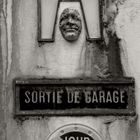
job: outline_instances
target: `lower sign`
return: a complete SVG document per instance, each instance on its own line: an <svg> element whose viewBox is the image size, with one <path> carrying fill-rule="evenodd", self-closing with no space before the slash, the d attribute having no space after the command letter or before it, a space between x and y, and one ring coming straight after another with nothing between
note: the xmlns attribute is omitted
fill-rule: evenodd
<svg viewBox="0 0 140 140"><path fill-rule="evenodd" d="M87 79L82 80L78 79L68 80L64 79L50 80L26 80L16 79L14 82L15 95L16 99L16 103L15 107L16 115L133 115L135 114L134 83L133 79L126 78L128 79L113 80L107 81L95 81Z"/></svg>
<svg viewBox="0 0 140 140"><path fill-rule="evenodd" d="M62 127L58 129L49 136L48 140L103 140L103 138L94 130L84 125L76 124L69 124L71 125L67 125Z"/></svg>

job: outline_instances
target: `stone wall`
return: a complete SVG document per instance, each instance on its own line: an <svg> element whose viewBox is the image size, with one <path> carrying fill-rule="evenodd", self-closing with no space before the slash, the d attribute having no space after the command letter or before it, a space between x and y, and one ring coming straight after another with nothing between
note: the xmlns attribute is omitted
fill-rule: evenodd
<svg viewBox="0 0 140 140"><path fill-rule="evenodd" d="M104 140L138 140L137 131L139 131L140 121L137 121L137 116L133 117L116 117L112 116L94 117L89 116L85 117L27 117L18 119L14 117L14 97L12 84L14 77L47 77L51 78L60 77L62 78L67 77L72 77L87 76L91 77L93 73L98 73L100 68L96 63L93 58L99 54L103 57L97 61L102 61L105 65L107 60L106 50L107 48L102 49L102 51L99 51L97 43L85 43L85 28L81 34L79 46L75 48L63 40L60 35L57 27L56 30L57 31L56 38L56 43L52 44L45 44L40 47L37 41L37 1L33 0L1 0L0 5L0 67L1 65L0 74L0 115L0 140L46 140L49 134L61 126L72 123L77 123L86 125L94 129L101 134ZM104 30L105 43L111 47L108 32L112 36L117 35L118 39L120 39L119 43L121 60L123 68L124 75L134 77L136 81L136 100L138 117L140 114L140 104L139 100L140 82L140 77L139 52L140 32L139 28L140 18L140 4L139 0L106 0L104 3L105 10L104 11L104 23L108 25ZM120 74L117 70L113 73ZM103 76L101 71L98 76ZM74 56L71 61L71 56Z"/></svg>

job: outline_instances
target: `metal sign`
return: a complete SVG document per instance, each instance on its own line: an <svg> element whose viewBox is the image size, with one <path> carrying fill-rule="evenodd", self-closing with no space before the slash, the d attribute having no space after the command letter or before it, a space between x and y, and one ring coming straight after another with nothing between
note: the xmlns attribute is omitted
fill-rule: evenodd
<svg viewBox="0 0 140 140"><path fill-rule="evenodd" d="M68 80L64 79L48 80L41 80L33 79L35 80L25 79L17 79L14 81L15 103L15 114L18 115L77 115L131 115L135 115L135 110L134 87L134 82L132 78L127 78L123 79L118 79L102 81L98 81L87 79L82 80L78 79Z"/></svg>
<svg viewBox="0 0 140 140"><path fill-rule="evenodd" d="M103 140L101 136L94 130L88 127L88 126L77 124L69 124L71 125L67 125L62 127L58 129L54 132L48 137L48 140Z"/></svg>

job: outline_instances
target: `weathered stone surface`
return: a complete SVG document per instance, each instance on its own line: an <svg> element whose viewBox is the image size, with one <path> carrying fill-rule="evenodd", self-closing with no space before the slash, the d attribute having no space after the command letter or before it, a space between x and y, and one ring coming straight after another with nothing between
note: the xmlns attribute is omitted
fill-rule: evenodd
<svg viewBox="0 0 140 140"><path fill-rule="evenodd" d="M71 123L78 123L86 125L98 131L102 135L105 140L137 140L137 133L136 123L137 121L135 117L121 117L123 118L109 116L99 117L42 117L44 118L38 117L22 118L23 120L15 119L13 115L14 105L14 101L12 83L13 78L18 77L53 77L51 78L60 77L62 78L67 77L74 77L85 76L92 77L96 79L100 77L103 78L110 75L107 74L108 70L108 59L107 55L109 51L108 47L109 42L109 35L113 36L117 33L117 37L121 40L120 44L121 60L123 67L123 72L128 76L134 76L136 80L137 113L139 114L140 107L139 102L140 81L139 54L140 50L139 46L140 42L139 38L140 38L139 30L140 20L139 16L140 14L140 4L139 0L126 0L128 1L120 0L106 0L104 3L104 7L106 8L104 17L103 17L106 28L104 30L104 36L106 45L102 47L100 43L93 43L85 42L85 29L82 30L78 44L72 45L64 41L58 29L58 21L56 25L56 42L53 44L44 44L40 49L37 40L37 1L31 0L9 0L3 0L0 4L0 39L1 37L0 46L1 47L0 54L0 64L1 68L0 75L0 92L1 90L0 99L0 140L46 140L48 135L61 126ZM111 43L109 47L113 47Z"/></svg>
<svg viewBox="0 0 140 140"><path fill-rule="evenodd" d="M0 138L1 140L5 140L6 138L6 115L5 117L6 106L5 101L6 103L5 86L5 82L6 66L6 62L5 64L7 57L7 52L5 51L7 48L7 33L6 26L7 28L6 23L6 10L4 6L5 6L5 1L2 0L0 3Z"/></svg>
<svg viewBox="0 0 140 140"><path fill-rule="evenodd" d="M118 8L119 12L116 18L115 23L115 24L117 35L120 38L121 58L122 63L124 72L127 76L129 75L135 77L136 83L136 91L135 93L136 97L137 109L138 117L140 114L140 97L139 93L140 87L140 63L139 59L140 45L139 47L140 41L140 19L140 1L138 0L132 1L134 0L127 0L124 4L119 6ZM140 121L138 118L139 126L140 128ZM139 132L140 130L140 129L138 130ZM139 138L140 140L140 135Z"/></svg>

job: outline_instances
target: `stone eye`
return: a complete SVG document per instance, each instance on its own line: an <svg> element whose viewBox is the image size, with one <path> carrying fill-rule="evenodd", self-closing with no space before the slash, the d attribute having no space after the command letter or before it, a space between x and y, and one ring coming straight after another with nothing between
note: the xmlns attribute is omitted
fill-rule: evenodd
<svg viewBox="0 0 140 140"><path fill-rule="evenodd" d="M66 15L64 15L63 18L64 19L68 18L68 16Z"/></svg>

